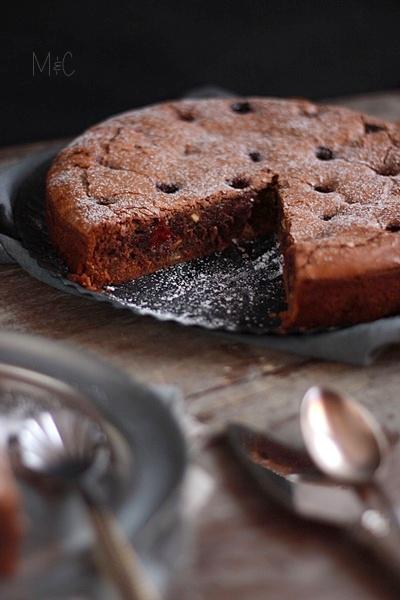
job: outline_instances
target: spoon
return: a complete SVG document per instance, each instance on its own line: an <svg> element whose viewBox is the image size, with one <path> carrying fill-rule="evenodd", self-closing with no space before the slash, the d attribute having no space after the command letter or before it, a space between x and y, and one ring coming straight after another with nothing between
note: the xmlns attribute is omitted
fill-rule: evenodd
<svg viewBox="0 0 400 600"><path fill-rule="evenodd" d="M379 424L369 411L353 400L329 389L314 386L307 391L302 401L300 411L300 423L305 445L311 457L322 472L340 482L356 485L370 482L373 478L388 450L388 445L386 437Z"/></svg>
<svg viewBox="0 0 400 600"><path fill-rule="evenodd" d="M149 581L131 544L119 527L117 520L104 504L98 485L99 479L109 467L110 449L106 435L97 422L70 410L60 409L53 412L43 412L22 422L17 434L10 440L11 460L18 471L32 482L43 486L55 483L75 492L79 493L88 511L99 544L104 566L124 600L160 600L159 594Z"/></svg>
<svg viewBox="0 0 400 600"><path fill-rule="evenodd" d="M400 526L392 504L376 479L376 474L388 451L387 439L378 422L368 410L355 401L332 390L315 386L307 391L302 401L300 409L300 424L306 448L315 463L324 474L340 483L354 486L358 492L370 505L372 509L378 509L376 516L382 515L387 522L382 521L382 527L393 527L400 538ZM374 511L367 511L365 515L374 518Z"/></svg>
<svg viewBox="0 0 400 600"><path fill-rule="evenodd" d="M239 461L255 481L262 492L298 517L319 522L323 522L340 528L349 540L370 551L375 557L380 565L385 567L384 576L390 575L396 589L400 589L400 538L398 527L388 527L387 522L380 512L371 509L358 492L357 486L342 483L338 485L335 480L329 479L315 467L307 453L299 452L299 448L289 447L265 432L236 423L231 423L227 429L227 439Z"/></svg>

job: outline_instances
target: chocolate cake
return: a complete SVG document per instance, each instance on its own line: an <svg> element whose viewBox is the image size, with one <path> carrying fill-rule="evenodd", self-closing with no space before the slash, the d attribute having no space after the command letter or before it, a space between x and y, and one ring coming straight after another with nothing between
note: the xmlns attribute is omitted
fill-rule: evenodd
<svg viewBox="0 0 400 600"><path fill-rule="evenodd" d="M47 219L52 242L69 267L72 278L84 286L95 289L110 283L120 283L171 265L226 248L234 239L243 240L274 232L278 233L284 258L284 275L288 307L282 318L282 330L306 329L357 323L400 312L400 127L340 107L317 105L301 100L250 98L175 101L119 115L91 128L62 151L51 166L47 179Z"/></svg>

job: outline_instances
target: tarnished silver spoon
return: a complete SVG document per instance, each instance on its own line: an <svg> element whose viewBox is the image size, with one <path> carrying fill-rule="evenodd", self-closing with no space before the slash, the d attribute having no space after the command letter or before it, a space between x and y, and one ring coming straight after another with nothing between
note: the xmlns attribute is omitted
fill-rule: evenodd
<svg viewBox="0 0 400 600"><path fill-rule="evenodd" d="M24 421L12 439L10 452L13 465L22 474L29 477L38 484L60 484L79 493L87 509L99 543L103 564L119 592L121 598L125 600L160 600L160 596L145 574L138 557L129 541L120 529L116 519L104 504L96 490L96 483L109 465L109 448L105 434L97 422L70 410L62 409L52 412L45 412Z"/></svg>

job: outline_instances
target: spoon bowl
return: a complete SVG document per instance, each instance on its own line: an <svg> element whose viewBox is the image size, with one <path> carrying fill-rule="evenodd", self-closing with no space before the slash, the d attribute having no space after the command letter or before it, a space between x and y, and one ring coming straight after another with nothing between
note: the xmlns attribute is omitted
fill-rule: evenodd
<svg viewBox="0 0 400 600"><path fill-rule="evenodd" d="M300 411L300 423L305 445L311 457L320 470L330 477L344 483L359 485L370 482L382 462L388 448L387 439L379 424L370 412L358 403L349 398L329 389L315 386L307 391L302 401Z"/></svg>
<svg viewBox="0 0 400 600"><path fill-rule="evenodd" d="M20 471L31 473L38 477L57 479L65 483L77 484L89 476L94 480L100 477L109 467L110 457L110 449L106 435L98 423L87 417L65 409L60 409L52 413L46 411L24 421L19 431L17 438L12 440L12 444L16 457L17 466Z"/></svg>

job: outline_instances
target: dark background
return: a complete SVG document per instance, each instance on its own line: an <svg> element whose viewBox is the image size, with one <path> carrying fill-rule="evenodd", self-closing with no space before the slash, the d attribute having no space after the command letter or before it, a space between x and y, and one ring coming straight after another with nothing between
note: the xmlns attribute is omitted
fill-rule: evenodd
<svg viewBox="0 0 400 600"><path fill-rule="evenodd" d="M1 77L0 110L1 118L0 145L71 135L102 118L118 111L169 98L179 97L189 89L206 84L222 86L244 95L249 94L310 97L314 99L400 87L400 1L349 0L342 2L243 0L208 1L189 0L185 2L154 0L57 2L47 0L38 2L13 2L3 5L1 21L0 73ZM67 72L76 71L69 77L62 72L56 73L53 68L57 57L62 59L66 52L65 68ZM50 59L41 73L37 66L45 62L49 51ZM33 52L38 59L33 74Z"/></svg>

